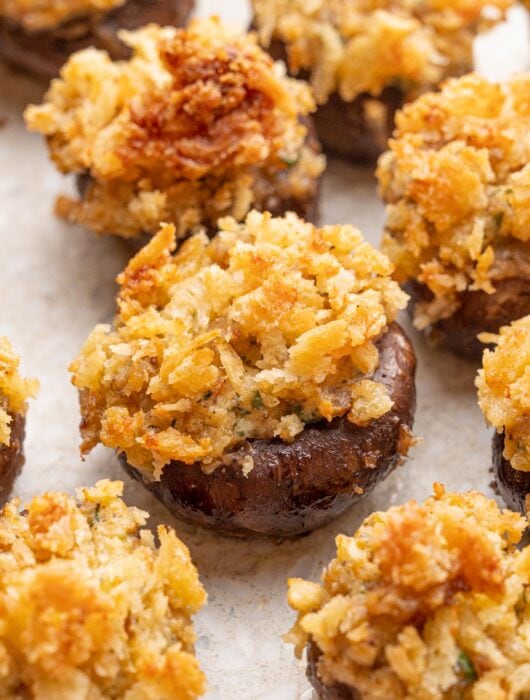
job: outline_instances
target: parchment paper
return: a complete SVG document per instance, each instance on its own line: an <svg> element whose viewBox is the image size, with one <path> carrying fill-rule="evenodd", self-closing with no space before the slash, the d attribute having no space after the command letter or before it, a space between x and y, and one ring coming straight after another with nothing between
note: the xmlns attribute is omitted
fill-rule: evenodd
<svg viewBox="0 0 530 700"><path fill-rule="evenodd" d="M312 697L304 674L305 662L296 662L291 648L280 640L294 619L285 601L286 580L290 575L316 578L334 553L334 536L340 532L352 533L368 512L429 495L433 481L443 481L449 489L479 488L490 495L490 434L477 407L473 385L475 368L451 356L428 349L415 331L410 331L419 358L416 434L424 439L412 452L410 460L379 487L373 496L329 526L302 539L278 545L263 541L233 541L174 521L154 498L122 474L111 451L99 448L83 463L78 455L78 402L66 368L95 324L112 318L115 292L114 278L127 261L128 251L119 240L99 239L87 231L61 223L51 214L55 195L72 187L50 164L42 138L25 132L20 112L29 101L38 101L44 86L24 75L0 66L0 118L6 121L0 131L0 334L9 335L23 359L23 371L41 380L41 392L31 406L27 422L26 465L14 491L25 500L46 489L73 490L104 477L125 479L127 501L152 512L151 525L169 522L189 546L209 594L208 606L197 616L198 655L209 680L209 700L292 700ZM371 171L332 161L324 183L323 223L350 222L361 228L372 243L378 245L384 216ZM481 69L498 79L525 67L529 42L526 14L519 7L512 12L509 22L478 42ZM217 13L246 27L250 17L244 0L198 1L198 14Z"/></svg>

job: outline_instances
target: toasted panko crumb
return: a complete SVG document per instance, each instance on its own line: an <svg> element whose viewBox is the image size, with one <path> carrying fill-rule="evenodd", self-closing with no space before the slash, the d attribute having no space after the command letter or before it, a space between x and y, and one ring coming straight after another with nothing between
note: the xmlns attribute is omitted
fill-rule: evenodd
<svg viewBox="0 0 530 700"><path fill-rule="evenodd" d="M500 329L499 334L484 334L480 337L485 342L497 344L493 350L486 350L483 355L483 367L479 370L476 381L479 404L488 422L500 433L504 433L504 456L510 463L513 468L522 471L530 471L530 315Z"/></svg>
<svg viewBox="0 0 530 700"><path fill-rule="evenodd" d="M20 25L27 31L37 31L49 30L61 24L78 16L85 16L97 13L104 13L124 4L127 0L0 0L0 17L4 17Z"/></svg>
<svg viewBox="0 0 530 700"><path fill-rule="evenodd" d="M308 71L318 104L324 104L332 93L338 92L344 101L352 101L363 92L378 97L386 87L400 87L407 97L437 86L445 78L469 72L473 65L473 40L478 33L503 19L513 0L406 0L252 0L255 21L263 45L269 46L271 41L279 40L286 46L291 70L295 73Z"/></svg>
<svg viewBox="0 0 530 700"><path fill-rule="evenodd" d="M420 505L414 501L368 517L353 537L337 536L337 556L324 571L321 585L298 579L289 580L289 603L298 613L298 620L286 639L296 645L298 656L310 641L321 652L316 671L325 685L343 684L355 689L364 700L522 700L530 691L530 548L516 549L528 521L512 511L501 511L495 502L474 491L464 494L445 492L444 487L436 483L434 495Z"/></svg>
<svg viewBox="0 0 530 700"><path fill-rule="evenodd" d="M10 444L12 416L16 414L26 415L27 407L27 400L35 396L39 387L37 379L26 379L21 376L18 370L20 361L7 337L0 336L0 446Z"/></svg>
<svg viewBox="0 0 530 700"><path fill-rule="evenodd" d="M158 479L163 466L174 460L190 464L199 461L213 469L226 451L247 440L279 438L291 442L307 423L343 415L362 424L387 412L393 406L383 386L369 379L379 362L376 343L408 299L391 277L393 269L387 258L363 240L361 233L351 226L316 227L289 213L284 219L251 211L243 225L229 218L220 221L220 233L210 242L204 233L191 237L174 256L175 228L168 225L133 259L120 277L119 310L113 327L98 325L71 367L73 382L81 394L83 453L100 443L125 453L129 463Z"/></svg>
<svg viewBox="0 0 530 700"><path fill-rule="evenodd" d="M46 136L54 163L63 172L83 176L83 195L80 200L62 197L57 202L58 215L82 224L101 234L115 234L127 237L156 233L161 220L176 224L179 238L200 225L214 227L221 216L230 215L241 221L251 208L258 208L280 192L283 199L310 200L317 195L317 181L325 166L325 159L307 144L308 130L303 119L316 107L307 84L286 77L284 64L276 63L258 46L254 34L245 34L215 18L192 21L186 30L151 25L135 32L120 32L121 39L133 49L130 61L113 62L106 52L91 48L73 55L62 69L60 79L53 81L42 105L29 107L25 114L29 128Z"/></svg>
<svg viewBox="0 0 530 700"><path fill-rule="evenodd" d="M78 489L77 500L65 493L46 493L33 499L23 512L17 498L7 504L0 515L0 697L10 699L31 697L37 700L93 699L154 700L191 700L205 693L205 680L193 652L195 635L190 616L201 608L206 598L188 550L171 529L164 526L158 528L158 548L151 532L143 528L148 514L126 505L121 498L123 483L104 480L92 488Z"/></svg>
<svg viewBox="0 0 530 700"><path fill-rule="evenodd" d="M530 239L530 134L530 75L521 75L505 83L494 83L475 74L461 78L448 81L440 92L426 95L406 107L397 117L397 130L389 145L390 150L381 157L377 172L382 196L388 204L383 249L396 265L396 277L399 281L418 280L432 292L432 301L416 305L415 324L420 329L454 313L459 304L458 295L465 290L481 290L489 294L495 292L495 280L509 276L518 247L525 247Z"/></svg>

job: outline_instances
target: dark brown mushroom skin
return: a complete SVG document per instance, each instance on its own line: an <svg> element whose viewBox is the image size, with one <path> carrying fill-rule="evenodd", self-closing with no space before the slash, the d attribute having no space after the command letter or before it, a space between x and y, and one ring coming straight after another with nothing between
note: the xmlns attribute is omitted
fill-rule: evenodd
<svg viewBox="0 0 530 700"><path fill-rule="evenodd" d="M318 137L325 151L355 162L373 163L386 150L388 141L394 129L396 112L405 104L405 93L398 87L386 87L377 98L367 93L360 94L352 101L346 101L336 92L331 94L327 102L319 106L313 116ZM286 46L282 41L273 40L267 50L275 60L282 60L288 65ZM309 80L309 74L303 71L293 77Z"/></svg>
<svg viewBox="0 0 530 700"><path fill-rule="evenodd" d="M297 199L282 195L282 182L288 175L288 168L278 174L277 179L266 198L261 201L252 202L252 208L261 211L266 211L275 217L282 217L288 212L293 212L306 221L318 225L320 218L320 196L322 180L322 174L315 184L315 191L312 196ZM305 144L316 154L321 154L321 147L316 135L314 124L311 117L306 117L302 120L308 131ZM152 237L149 233L144 232L136 236L125 239L130 248L136 252L146 245ZM77 176L76 181L78 191L81 198L85 197L93 181L92 176L86 172ZM205 229L208 236L212 237L216 235L219 230L216 226L206 225Z"/></svg>
<svg viewBox="0 0 530 700"><path fill-rule="evenodd" d="M306 675L315 690L318 700L362 700L361 696L355 689L343 684L325 685L318 674L318 662L322 652L314 642L309 642L306 648L307 660L307 664Z"/></svg>
<svg viewBox="0 0 530 700"><path fill-rule="evenodd" d="M285 196L282 192L282 181L289 177L289 169L285 169L277 174L277 180L264 200L253 203L253 208L262 211L266 211L277 217L283 216L290 211L295 213L301 218L308 222L318 225L320 218L320 197L323 174L321 174L316 183L314 193L311 197L297 198ZM321 144L318 138L313 115L304 117L301 121L308 131L304 146L317 155L321 154L322 150Z"/></svg>
<svg viewBox="0 0 530 700"><path fill-rule="evenodd" d="M415 407L415 355L410 342L397 324L393 324L379 341L380 365L372 377L385 385L394 404L389 413L363 427L356 426L343 417L307 425L291 444L278 439L251 441L234 449L211 474L204 473L199 463L189 465L173 461L164 468L160 481L153 481L128 464L124 455L120 457L122 466L160 500L172 514L190 523L213 529L221 533L237 536L267 536L280 539L302 535L328 523L372 491L402 460L410 445ZM241 467L242 458L251 454L255 464L247 477Z"/></svg>
<svg viewBox="0 0 530 700"><path fill-rule="evenodd" d="M394 128L396 112L404 105L404 94L398 87L386 87L377 98L363 92L351 102L346 101L337 93L333 93L325 104L319 106L314 116L318 136L325 150L342 158L361 163L373 163L386 149Z"/></svg>
<svg viewBox="0 0 530 700"><path fill-rule="evenodd" d="M9 445L0 445L0 506L4 505L10 494L15 480L21 470L24 463L23 448L23 444L25 432L25 417L19 414L11 414L11 432Z"/></svg>
<svg viewBox="0 0 530 700"><path fill-rule="evenodd" d="M136 29L153 22L160 25L181 26L186 22L194 6L194 0L127 0L125 4L106 13L95 13L74 18L54 28L36 32L29 32L16 23L5 18L0 18L0 56L15 66L47 80L57 76L61 67L71 54L91 46L108 51L111 57L116 60L128 58L131 50L117 37L118 29Z"/></svg>
<svg viewBox="0 0 530 700"><path fill-rule="evenodd" d="M476 337L481 333L497 333L502 326L509 325L512 321L530 314L530 247L517 243L506 245L496 252L496 268L491 281L496 290L492 295L482 291L466 291L459 294L458 298L459 306L454 314L433 324L425 330L425 334L433 345L475 362L480 360L487 346ZM426 286L412 279L403 286L412 298L408 310L412 316L416 303L432 301L433 295Z"/></svg>
<svg viewBox="0 0 530 700"><path fill-rule="evenodd" d="M492 444L492 453L493 471L497 489L508 507L515 511L525 514L526 510L525 505L526 497L530 492L530 472L526 472L514 469L509 462L503 455L505 444L504 433L495 433Z"/></svg>

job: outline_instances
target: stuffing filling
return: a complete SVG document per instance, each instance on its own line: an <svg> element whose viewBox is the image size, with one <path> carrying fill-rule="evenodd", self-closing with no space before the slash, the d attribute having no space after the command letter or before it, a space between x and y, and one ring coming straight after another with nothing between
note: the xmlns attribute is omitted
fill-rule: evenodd
<svg viewBox="0 0 530 700"><path fill-rule="evenodd" d="M5 18L18 24L26 30L31 32L48 31L76 17L85 17L92 14L106 13L124 4L127 0L0 0L0 18Z"/></svg>
<svg viewBox="0 0 530 700"><path fill-rule="evenodd" d="M218 217L230 215L241 221L251 208L262 208L268 197L280 194L284 199L309 200L317 195L317 180L324 168L324 159L308 141L308 129L303 120L315 107L306 84L286 77L282 63L275 63L259 48L253 35L244 34L214 18L192 22L187 29L162 28L152 25L135 32L120 32L120 37L134 50L130 61L113 62L106 52L90 49L74 54L62 70L60 79L53 82L43 104L26 110L28 127L45 135L55 164L62 172L79 174L84 182L82 199L59 198L56 212L69 220L83 224L101 234L116 234L126 237L157 233L160 221L175 222L179 237L202 224L215 228Z"/></svg>
<svg viewBox="0 0 530 700"><path fill-rule="evenodd" d="M35 396L38 389L38 381L34 379L26 379L21 376L18 370L20 361L8 339L0 336L0 448L4 445L10 445L12 415L17 414L25 414L27 410L27 400Z"/></svg>
<svg viewBox="0 0 530 700"><path fill-rule="evenodd" d="M283 219L251 211L243 225L229 218L220 221L220 233L210 242L203 232L188 239L174 256L175 230L167 224L133 260L117 280L121 286L118 299L119 311L113 327L98 325L71 367L74 385L80 390L84 453L100 442L125 454L129 463L158 480L163 467L174 459L189 464L199 461L207 472L215 469L229 449L244 443L250 448L243 469L252 469L252 449L247 440L279 438L290 443L307 423L348 415L349 420L361 426L389 411L393 404L383 385L369 379L380 360L376 343L408 299L391 277L393 268L388 259L364 241L360 232L351 226L314 227L290 213Z"/></svg>
<svg viewBox="0 0 530 700"><path fill-rule="evenodd" d="M308 72L318 103L324 104L332 93L338 92L344 101L352 101L363 92L378 97L386 87L398 87L409 97L423 90L437 86L444 78L469 72L473 65L473 40L477 33L502 19L514 0L321 0L251 0L261 42L268 47L273 40L280 40L286 47L291 70Z"/></svg>
<svg viewBox="0 0 530 700"><path fill-rule="evenodd" d="M150 531L142 528L148 515L135 508L128 508L120 497L124 488L121 482L99 481L94 488L79 489L77 500L64 493L46 493L33 499L23 512L17 498L7 504L0 515L0 694L2 698L30 697L39 700L60 700L66 698L113 698L127 700L191 700L205 693L205 680L193 652L194 634L191 617L204 603L206 597L187 549L171 529L164 526L158 528L159 547Z"/></svg>
<svg viewBox="0 0 530 700"><path fill-rule="evenodd" d="M530 315L500 329L499 335L484 334L480 337L486 342L494 342L497 346L492 350L485 350L483 357L483 367L479 371L476 382L480 406L488 422L500 433L504 433L504 457L510 462L512 467L521 471L530 471Z"/></svg>
<svg viewBox="0 0 530 700"><path fill-rule="evenodd" d="M475 74L448 81L440 92L425 95L398 114L396 135L379 161L378 172L381 193L387 203L387 219L382 249L396 265L396 278L401 282L417 280L432 292L432 300L416 305L415 324L421 329L441 319L450 317L459 307L459 293L480 290L490 294L495 291L495 281L510 276L528 275L530 228L530 103L528 99L530 75L521 75L504 84L493 83Z"/></svg>
<svg viewBox="0 0 530 700"><path fill-rule="evenodd" d="M337 536L337 556L324 571L321 584L297 579L289 580L289 603L298 613L298 619L287 639L295 644L299 655L309 641L321 652L316 671L325 685L343 684L355 689L364 700L523 700L530 692L530 548L516 550L528 521L515 513L500 510L494 502L473 491L466 494L446 493L441 485L435 485L435 494L421 505L415 502L370 515L353 537Z"/></svg>

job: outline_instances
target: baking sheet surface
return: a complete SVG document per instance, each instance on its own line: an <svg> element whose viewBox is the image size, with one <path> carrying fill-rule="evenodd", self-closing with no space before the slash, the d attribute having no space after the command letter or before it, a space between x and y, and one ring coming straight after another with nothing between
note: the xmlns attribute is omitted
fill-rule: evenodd
<svg viewBox="0 0 530 700"><path fill-rule="evenodd" d="M429 495L433 481L443 481L449 489L479 488L490 495L490 435L477 408L473 386L475 368L451 356L427 349L418 335L410 331L419 359L416 434L424 439L411 453L411 459L379 487L373 496L329 526L295 542L282 543L234 541L182 525L170 518L154 498L122 474L111 451L99 448L83 463L78 456L78 402L66 368L95 324L112 318L115 290L114 278L127 261L127 249L119 240L97 239L87 231L61 223L52 214L54 196L72 186L53 169L40 136L26 134L20 113L28 102L40 100L42 85L0 65L0 317L0 334L9 336L23 359L23 372L41 379L41 390L27 417L26 465L14 491L25 500L46 489L73 490L105 477L125 479L127 501L152 512L151 524L170 522L189 546L209 594L209 603L197 619L197 653L209 679L209 700L288 700L312 698L304 673L305 664L294 659L291 647L280 640L294 619L285 602L287 576L317 577L334 552L334 536L340 532L352 533L368 512ZM332 161L325 179L323 198L323 223L352 223L361 228L370 242L378 244L384 217L370 170ZM529 42L527 16L517 7L509 22L478 42L479 67L497 79L526 67ZM250 19L244 0L198 1L198 15L217 13L246 27Z"/></svg>

